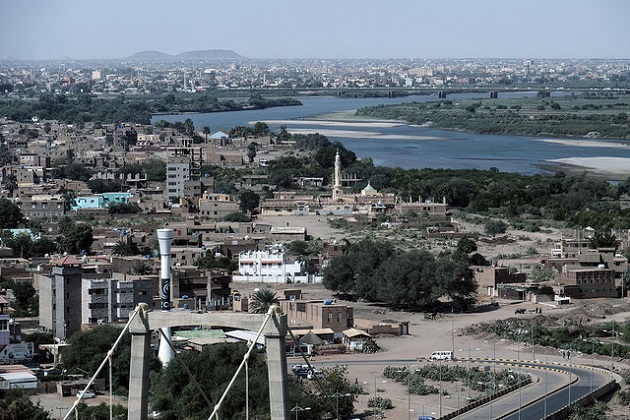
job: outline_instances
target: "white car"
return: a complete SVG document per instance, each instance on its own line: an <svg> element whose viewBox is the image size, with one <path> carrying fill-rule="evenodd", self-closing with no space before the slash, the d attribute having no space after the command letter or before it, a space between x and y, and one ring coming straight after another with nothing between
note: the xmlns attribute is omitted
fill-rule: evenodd
<svg viewBox="0 0 630 420"><path fill-rule="evenodd" d="M85 399L94 398L96 397L96 394L92 391L89 390L85 391L79 390L76 395L78 397L76 398L81 398Z"/></svg>
<svg viewBox="0 0 630 420"><path fill-rule="evenodd" d="M316 369L312 370L309 370L307 374L307 379L312 380L314 380L317 376L317 378L322 379L323 377L323 373L320 371Z"/></svg>

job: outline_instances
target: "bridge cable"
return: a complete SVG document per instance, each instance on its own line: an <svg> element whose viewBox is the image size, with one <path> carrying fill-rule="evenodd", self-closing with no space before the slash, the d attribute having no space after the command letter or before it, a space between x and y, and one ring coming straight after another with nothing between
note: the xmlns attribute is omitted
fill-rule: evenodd
<svg viewBox="0 0 630 420"><path fill-rule="evenodd" d="M130 325L135 318L139 314L140 304L130 315L129 319L125 326L114 343L104 359L96 371L90 379L84 389L79 395L79 396L63 419L64 420L68 420L71 414L77 409L78 405L82 400L85 392L91 387L94 381L104 367L107 362L111 360L113 353L121 342L123 337L129 328ZM110 393L112 385L110 382Z"/></svg>
<svg viewBox="0 0 630 420"><path fill-rule="evenodd" d="M175 355L175 359L179 361L189 376L192 380L199 391L209 406L212 404L201 386L186 364L181 358L174 347L171 341L167 337L164 332L162 328L159 328L158 330L162 336L162 338L169 346Z"/></svg>
<svg viewBox="0 0 630 420"><path fill-rule="evenodd" d="M296 345L299 350L302 357L308 366L316 383L319 388L321 392L326 398L326 399L330 404L333 409L332 412L336 412L336 418L340 418L338 413L336 404L332 401L331 397L324 388L323 382L315 373L315 369L307 358L300 346L298 341L289 327L286 327L293 341Z"/></svg>
<svg viewBox="0 0 630 420"><path fill-rule="evenodd" d="M262 334L262 332L272 315L277 315L278 307L275 305L271 305L269 309L257 334L255 338L252 342L247 352L243 357L243 359L232 378L218 402L214 407L213 411L208 419L209 420L216 416L218 420L218 412L228 393L235 381L243 367L245 363L247 363L250 355L252 351L255 347L259 338Z"/></svg>

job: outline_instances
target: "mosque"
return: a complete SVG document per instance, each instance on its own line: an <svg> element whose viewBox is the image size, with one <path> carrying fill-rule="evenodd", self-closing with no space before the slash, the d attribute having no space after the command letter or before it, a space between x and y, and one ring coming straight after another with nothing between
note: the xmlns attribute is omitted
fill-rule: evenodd
<svg viewBox="0 0 630 420"><path fill-rule="evenodd" d="M307 215L311 214L345 216L362 215L374 220L381 214L394 215L401 215L411 212L433 219L446 219L447 204L445 198L440 202L418 200L405 202L392 193L379 193L370 183L357 194L345 192L343 188L344 180L355 182L361 180L353 178L344 178L342 174L342 168L340 156L337 151L334 166L334 181L331 194L314 197L304 192L274 192L274 197L263 201L261 205L262 214L273 215L291 214L300 215Z"/></svg>

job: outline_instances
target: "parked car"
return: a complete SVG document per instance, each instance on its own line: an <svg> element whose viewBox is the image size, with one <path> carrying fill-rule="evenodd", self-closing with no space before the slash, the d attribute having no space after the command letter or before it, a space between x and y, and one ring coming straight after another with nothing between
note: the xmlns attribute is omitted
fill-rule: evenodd
<svg viewBox="0 0 630 420"><path fill-rule="evenodd" d="M430 359L431 361L444 360L452 360L453 358L453 352L451 351L436 351L431 354Z"/></svg>
<svg viewBox="0 0 630 420"><path fill-rule="evenodd" d="M81 398L85 399L94 398L96 397L96 394L92 391L88 390L84 391L80 390L76 393L77 398Z"/></svg>
<svg viewBox="0 0 630 420"><path fill-rule="evenodd" d="M294 375L298 376L296 377L306 378L309 372L309 369L307 368L301 368L293 370Z"/></svg>
<svg viewBox="0 0 630 420"><path fill-rule="evenodd" d="M294 372L298 370L304 369L308 369L308 365L306 364L293 364L291 367L292 371Z"/></svg>
<svg viewBox="0 0 630 420"><path fill-rule="evenodd" d="M308 370L307 377L307 379L312 380L316 379L314 378L322 379L323 377L323 373L320 371L316 369L312 370Z"/></svg>
<svg viewBox="0 0 630 420"><path fill-rule="evenodd" d="M526 310L521 308L520 309L516 309L515 312L515 314L525 314Z"/></svg>

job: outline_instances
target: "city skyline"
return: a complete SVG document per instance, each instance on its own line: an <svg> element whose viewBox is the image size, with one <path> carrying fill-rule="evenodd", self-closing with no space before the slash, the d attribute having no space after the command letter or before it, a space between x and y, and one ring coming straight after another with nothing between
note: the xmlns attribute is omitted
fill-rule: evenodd
<svg viewBox="0 0 630 420"><path fill-rule="evenodd" d="M624 20L630 11L630 2L619 0L585 1L580 2L564 0L549 2L538 0L517 3L497 0L468 1L464 0L428 1L401 0L391 3L373 0L336 2L329 0L315 2L281 0L228 2L222 1L203 3L187 0L174 3L166 0L125 2L116 0L98 5L78 0L51 2L43 0L27 0L19 2L4 2L0 8L0 37L5 41L0 46L0 59L122 59L140 51L154 50L173 55L192 50L226 49L251 59L280 58L293 59L343 58L576 58L630 59L627 41L630 37L630 29Z"/></svg>

